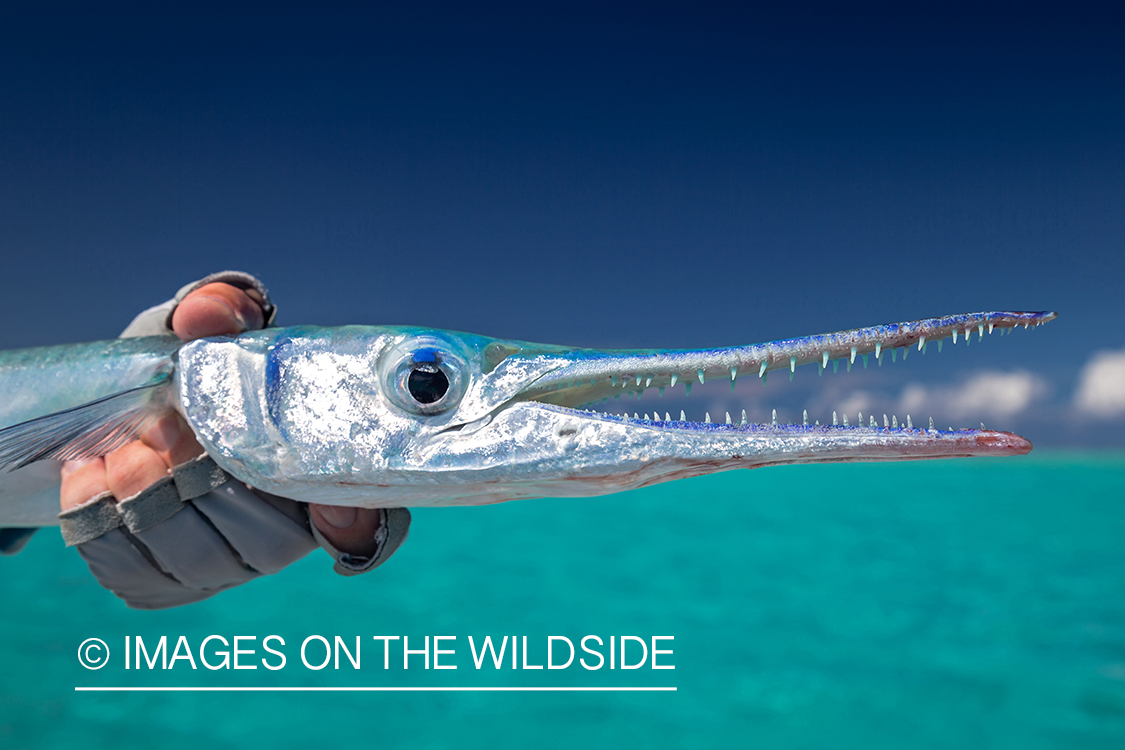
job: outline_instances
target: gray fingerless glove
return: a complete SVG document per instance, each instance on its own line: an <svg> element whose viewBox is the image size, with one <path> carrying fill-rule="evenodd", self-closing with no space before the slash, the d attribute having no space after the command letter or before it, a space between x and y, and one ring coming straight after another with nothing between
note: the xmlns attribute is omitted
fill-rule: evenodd
<svg viewBox="0 0 1125 750"><path fill-rule="evenodd" d="M98 581L135 609L159 609L192 603L265 574L277 572L317 548L303 503L271 496L262 497L218 468L209 457L203 456L176 468L171 476L118 503L108 494L59 515L62 534L68 546L76 546Z"/></svg>
<svg viewBox="0 0 1125 750"><path fill-rule="evenodd" d="M67 546L75 546L99 582L135 609L161 609L193 603L262 575L278 572L316 548L319 542L337 560L335 570L344 575L357 575L379 566L403 543L408 531L411 516L406 509L381 510L381 522L375 533L377 551L369 558L359 558L333 548L310 521L306 504L258 491L230 477L206 455L175 468L172 474L133 497L117 502L108 492L83 505L60 514L60 527Z"/></svg>
<svg viewBox="0 0 1125 750"><path fill-rule="evenodd" d="M249 293L259 301L263 311L263 320L266 327L271 326L276 317L277 309L273 303L265 286L256 277L241 271L222 271L210 275L196 282L186 285L179 290L173 299L150 308L137 315L119 337L124 338L173 334L172 317L178 304L190 293L210 283L225 283Z"/></svg>

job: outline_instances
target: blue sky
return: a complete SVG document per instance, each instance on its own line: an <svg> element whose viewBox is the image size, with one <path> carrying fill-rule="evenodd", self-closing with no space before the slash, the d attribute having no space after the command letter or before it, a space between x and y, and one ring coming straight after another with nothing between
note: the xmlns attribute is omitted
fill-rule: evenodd
<svg viewBox="0 0 1125 750"><path fill-rule="evenodd" d="M744 343L957 312L993 309L1058 310L1061 318L1045 328L844 376L799 373L794 381L693 393L687 412L747 408L751 416L830 418L831 409L929 413L942 423L1016 429L1040 445L1125 445L1125 344L1119 303L1125 280L1125 58L1122 15L1072 4L1051 12L944 6L921 13L899 9L743 8L696 4L631 6L512 4L453 8L423 3L392 11L340 6L138 8L114 12L43 5L8 13L0 29L0 243L7 271L0 278L0 345L5 348L111 337L139 310L214 269L241 268L264 278L281 306L280 323L412 323L536 341L593 346L686 347Z"/></svg>

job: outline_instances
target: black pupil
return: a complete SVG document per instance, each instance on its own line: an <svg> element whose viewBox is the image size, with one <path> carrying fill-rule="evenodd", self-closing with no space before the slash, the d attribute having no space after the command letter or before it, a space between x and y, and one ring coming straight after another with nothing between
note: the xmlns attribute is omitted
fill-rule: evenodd
<svg viewBox="0 0 1125 750"><path fill-rule="evenodd" d="M408 389L412 397L421 404L431 404L437 402L447 393L449 386L448 378L440 368L431 364L416 364L409 375L407 383Z"/></svg>

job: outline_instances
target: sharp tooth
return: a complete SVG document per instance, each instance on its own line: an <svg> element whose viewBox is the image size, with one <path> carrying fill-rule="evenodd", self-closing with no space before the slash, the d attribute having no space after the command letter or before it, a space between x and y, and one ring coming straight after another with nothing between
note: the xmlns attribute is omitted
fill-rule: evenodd
<svg viewBox="0 0 1125 750"><path fill-rule="evenodd" d="M884 428L890 427L889 426L889 422L888 418L886 414L884 414Z"/></svg>
<svg viewBox="0 0 1125 750"><path fill-rule="evenodd" d="M926 338L925 336L921 336L918 343L918 349L919 351L923 350L924 347L926 343Z"/></svg>
<svg viewBox="0 0 1125 750"><path fill-rule="evenodd" d="M816 426L820 426L819 420L816 420L815 425Z"/></svg>
<svg viewBox="0 0 1125 750"><path fill-rule="evenodd" d="M775 427L778 423L777 418L777 413L776 409L773 409L772 416L772 423Z"/></svg>
<svg viewBox="0 0 1125 750"><path fill-rule="evenodd" d="M795 372L796 361L796 357L791 355L790 360L790 367L791 373Z"/></svg>
<svg viewBox="0 0 1125 750"><path fill-rule="evenodd" d="M911 421L911 417L908 413L907 418L907 428L909 429L913 429L912 420Z"/></svg>
<svg viewBox="0 0 1125 750"><path fill-rule="evenodd" d="M978 341L983 338L984 332L984 327L985 327L983 323L978 324ZM991 334L991 329L990 332Z"/></svg>
<svg viewBox="0 0 1125 750"><path fill-rule="evenodd" d="M944 339L939 339L937 343L938 347L938 353L940 354L942 351L943 343Z"/></svg>
<svg viewBox="0 0 1125 750"><path fill-rule="evenodd" d="M700 384L704 384L705 380L704 376L704 372L702 369L698 369L700 370L697 370L697 376L700 383Z"/></svg>
<svg viewBox="0 0 1125 750"><path fill-rule="evenodd" d="M738 369L737 371L737 367L732 366L730 369L730 373L732 384L736 380Z"/></svg>
<svg viewBox="0 0 1125 750"><path fill-rule="evenodd" d="M892 349L891 354L892 363L896 362L897 358L897 349Z"/></svg>
<svg viewBox="0 0 1125 750"><path fill-rule="evenodd" d="M650 417L648 413L646 413L644 417L645 421L651 421Z"/></svg>
<svg viewBox="0 0 1125 750"><path fill-rule="evenodd" d="M982 422L980 423L981 429L982 430L986 430L985 424Z"/></svg>
<svg viewBox="0 0 1125 750"><path fill-rule="evenodd" d="M746 425L747 423L747 415L745 409L741 411L743 412L742 413L740 425Z"/></svg>
<svg viewBox="0 0 1125 750"><path fill-rule="evenodd" d="M876 342L875 349L874 353L877 359L881 356L882 346L882 342Z"/></svg>
<svg viewBox="0 0 1125 750"><path fill-rule="evenodd" d="M848 426L849 426L847 417L846 412L843 416L843 426L847 427Z"/></svg>
<svg viewBox="0 0 1125 750"><path fill-rule="evenodd" d="M615 394L614 399L615 397L615 401L619 401L620 399L621 394Z"/></svg>
<svg viewBox="0 0 1125 750"><path fill-rule="evenodd" d="M829 360L829 353L826 349L822 354L822 368L826 368Z"/></svg>
<svg viewBox="0 0 1125 750"><path fill-rule="evenodd" d="M690 395L691 389L693 384L689 382L690 383L685 383L685 395Z"/></svg>
<svg viewBox="0 0 1125 750"><path fill-rule="evenodd" d="M864 369L867 369L868 365L868 356L869 355L866 354L862 355L863 365Z"/></svg>
<svg viewBox="0 0 1125 750"><path fill-rule="evenodd" d="M650 387L652 382L653 378L652 376L648 376L645 383L645 388Z"/></svg>
<svg viewBox="0 0 1125 750"><path fill-rule="evenodd" d="M994 325L991 321L989 324L988 322L988 331L990 335L993 333Z"/></svg>
<svg viewBox="0 0 1125 750"><path fill-rule="evenodd" d="M971 341L970 329L966 328L964 331L965 343L968 347Z"/></svg>
<svg viewBox="0 0 1125 750"><path fill-rule="evenodd" d="M837 413L835 410L833 413L833 426L838 426L838 420Z"/></svg>
<svg viewBox="0 0 1125 750"><path fill-rule="evenodd" d="M893 429L897 429L898 428L897 415L893 415L895 416L892 416L892 425L891 425Z"/></svg>
<svg viewBox="0 0 1125 750"><path fill-rule="evenodd" d="M725 424L730 425L731 423L731 418L729 412L726 412L725 419Z"/></svg>
<svg viewBox="0 0 1125 750"><path fill-rule="evenodd" d="M629 382L629 378L625 377L622 377L621 381L623 389L628 387Z"/></svg>
<svg viewBox="0 0 1125 750"><path fill-rule="evenodd" d="M611 377L611 386L615 388L617 381L617 376L615 375Z"/></svg>
<svg viewBox="0 0 1125 750"><path fill-rule="evenodd" d="M909 346L904 346L902 350L903 350L903 356L904 362L907 357L909 352Z"/></svg>
<svg viewBox="0 0 1125 750"><path fill-rule="evenodd" d="M685 411L681 410L679 421L687 421Z"/></svg>
<svg viewBox="0 0 1125 750"><path fill-rule="evenodd" d="M807 410L803 410L803 424L804 426L808 426L808 415Z"/></svg>
<svg viewBox="0 0 1125 750"><path fill-rule="evenodd" d="M857 354L857 346L852 346L850 350L850 360L849 364L854 364L855 359Z"/></svg>
<svg viewBox="0 0 1125 750"><path fill-rule="evenodd" d="M711 423L711 419L709 413L710 412L705 412L705 423Z"/></svg>
<svg viewBox="0 0 1125 750"><path fill-rule="evenodd" d="M1025 322L1023 327L1024 327L1025 330L1028 330L1029 326L1029 324Z"/></svg>
<svg viewBox="0 0 1125 750"><path fill-rule="evenodd" d="M834 374L838 372L838 368L839 360L834 360L833 363L833 368Z"/></svg>
<svg viewBox="0 0 1125 750"><path fill-rule="evenodd" d="M877 426L875 420L874 415L870 416L870 427L874 428Z"/></svg>
<svg viewBox="0 0 1125 750"><path fill-rule="evenodd" d="M859 426L863 426L862 412L858 412L858 418L857 422Z"/></svg>
<svg viewBox="0 0 1125 750"><path fill-rule="evenodd" d="M658 397L662 397L664 393L665 389L665 387L660 387L658 390Z"/></svg>
<svg viewBox="0 0 1125 750"><path fill-rule="evenodd" d="M955 327L952 331L952 341L955 345L957 341L957 337L958 333L956 328Z"/></svg>
<svg viewBox="0 0 1125 750"><path fill-rule="evenodd" d="M672 421L670 414L671 413L666 412L665 417L665 421L669 422Z"/></svg>
<svg viewBox="0 0 1125 750"><path fill-rule="evenodd" d="M633 419L639 419L639 417L637 413L634 413L633 415Z"/></svg>
<svg viewBox="0 0 1125 750"><path fill-rule="evenodd" d="M935 430L934 421L932 417L932 415L929 419L929 430Z"/></svg>
<svg viewBox="0 0 1125 750"><path fill-rule="evenodd" d="M678 381L678 375L676 374L671 375L670 386L674 388Z"/></svg>
<svg viewBox="0 0 1125 750"><path fill-rule="evenodd" d="M636 380L635 384L639 386L640 385L642 380L642 376L639 374L636 375Z"/></svg>
<svg viewBox="0 0 1125 750"><path fill-rule="evenodd" d="M768 363L765 361L763 361L760 366L759 375L760 378L764 377L765 375Z"/></svg>

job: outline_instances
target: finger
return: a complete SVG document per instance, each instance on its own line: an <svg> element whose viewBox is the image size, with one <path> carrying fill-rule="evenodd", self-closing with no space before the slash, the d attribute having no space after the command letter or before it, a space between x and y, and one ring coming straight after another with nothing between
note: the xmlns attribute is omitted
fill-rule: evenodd
<svg viewBox="0 0 1125 750"><path fill-rule="evenodd" d="M65 511L86 503L109 489L106 478L106 468L104 460L99 458L65 462L62 467L60 497L61 510Z"/></svg>
<svg viewBox="0 0 1125 750"><path fill-rule="evenodd" d="M231 335L260 328L265 324L261 306L245 292L225 283L216 282L204 286L192 292L177 306L172 321L173 332L184 341L208 336Z"/></svg>
<svg viewBox="0 0 1125 750"><path fill-rule="evenodd" d="M140 441L135 441L105 456L106 475L108 488L118 500L127 499L168 475L168 468L158 453Z"/></svg>
<svg viewBox="0 0 1125 750"><path fill-rule="evenodd" d="M380 522L379 510L314 504L309 504L310 517L320 532L332 545L341 551L356 556L369 557L375 554L376 548L375 535Z"/></svg>
<svg viewBox="0 0 1125 750"><path fill-rule="evenodd" d="M203 449L186 423L177 412L159 420L141 435L141 441L156 452L168 468L174 468L202 454Z"/></svg>

